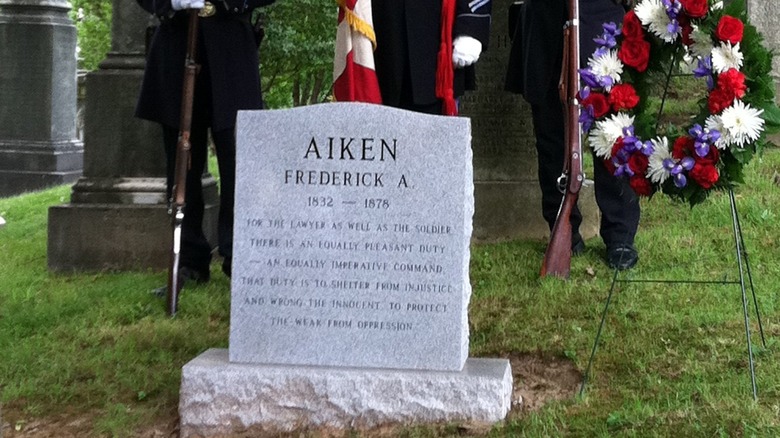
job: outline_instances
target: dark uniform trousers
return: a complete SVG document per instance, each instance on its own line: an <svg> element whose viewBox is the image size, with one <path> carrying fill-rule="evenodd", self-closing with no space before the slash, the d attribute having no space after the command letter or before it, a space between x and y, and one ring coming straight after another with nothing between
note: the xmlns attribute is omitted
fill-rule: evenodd
<svg viewBox="0 0 780 438"><path fill-rule="evenodd" d="M211 247L203 231L204 201L202 186L202 175L206 167L208 155L208 137L211 118L211 83L208 60L204 57L205 51L201 50L199 62L201 68L196 81L191 137L191 167L187 175L184 214L182 229L182 241L181 264L199 271L208 271L211 259ZM233 225L235 184L235 127L228 127L211 133L219 168L219 191L220 203L218 221L218 251L227 261L232 258ZM176 148L178 141L179 129L162 124L166 159L167 194L170 199L173 184Z"/></svg>
<svg viewBox="0 0 780 438"><path fill-rule="evenodd" d="M220 176L220 204L218 226L218 251L225 259L223 270L229 274L232 256L233 218L235 174L235 120L238 109L262 109L257 38L249 19L253 9L273 3L274 0L210 0L216 7L216 15L199 19L199 28L196 61L200 66L196 81L191 130L191 168L188 172L182 232L181 265L203 272L208 272L211 258L211 247L203 232L204 203L201 180L207 162L209 130L213 140L217 156ZM188 11L172 12L170 0L136 0L142 8L160 18L161 23L156 30L148 51L143 83L136 110L135 116L162 124L167 167L167 184L169 196L173 185L175 156L180 120L181 97L188 24Z"/></svg>
<svg viewBox="0 0 780 438"><path fill-rule="evenodd" d="M563 27L567 14L564 0L527 0L524 12L520 16L521 24L516 27L517 32L514 36L507 81L507 90L522 93L531 106L538 159L539 182L542 194L542 214L552 230L563 197L556 180L561 176L565 154L564 135L564 115L557 87L562 62L561 57L563 45ZM603 160L593 155L595 195L601 213L600 234L607 247L633 243L640 218L638 198L625 179L613 176L604 165ZM596 47L592 39L602 33L602 23L611 21L620 24L624 10L610 0L580 0L580 30L581 62L584 66ZM574 232L578 232L582 219L579 209L575 207L570 218Z"/></svg>

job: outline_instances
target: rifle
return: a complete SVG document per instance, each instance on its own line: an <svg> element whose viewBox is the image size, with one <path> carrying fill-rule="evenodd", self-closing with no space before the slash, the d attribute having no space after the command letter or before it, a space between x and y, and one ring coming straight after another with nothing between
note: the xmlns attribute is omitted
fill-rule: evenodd
<svg viewBox="0 0 780 438"><path fill-rule="evenodd" d="M569 19L564 26L564 51L561 75L558 87L564 114L564 137L566 149L563 172L558 181L559 188L564 194L545 254L541 269L541 277L549 275L565 278L569 277L571 261L572 229L570 218L571 213L576 204L584 177L582 166L582 150L579 121L579 104L576 98L579 86L578 68L580 63L579 49L579 0L569 0Z"/></svg>
<svg viewBox="0 0 780 438"><path fill-rule="evenodd" d="M188 35L182 91L180 122L180 129L175 158L174 178L169 209L172 221L173 239L169 270L167 294L167 311L170 316L175 316L178 303L178 297L182 287L179 277L179 266L181 251L181 237L184 212L187 174L191 163L191 148L190 137L192 120L194 93L196 76L199 68L195 61L197 42L199 11L193 8L189 13Z"/></svg>

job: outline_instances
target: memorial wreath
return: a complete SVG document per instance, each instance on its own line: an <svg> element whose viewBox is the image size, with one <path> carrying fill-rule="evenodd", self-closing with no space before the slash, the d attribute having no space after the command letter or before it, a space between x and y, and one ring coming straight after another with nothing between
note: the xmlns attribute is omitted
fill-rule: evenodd
<svg viewBox="0 0 780 438"><path fill-rule="evenodd" d="M774 101L775 85L771 76L773 54L762 45L762 37L748 21L743 0L735 0L727 3L704 0L641 0L625 15L622 25L605 22L603 34L594 39L599 46L580 73L583 85L578 96L581 107L580 125L591 148L614 175L628 178L631 186L638 195L650 196L658 190L694 205L704 200L712 189L732 187L743 180L743 166L767 145L766 134L780 127L780 113ZM651 110L650 92L663 76L668 90L672 70L687 64L695 77L701 79L702 97L699 101L699 111L691 116L683 127L659 123L659 110Z"/></svg>

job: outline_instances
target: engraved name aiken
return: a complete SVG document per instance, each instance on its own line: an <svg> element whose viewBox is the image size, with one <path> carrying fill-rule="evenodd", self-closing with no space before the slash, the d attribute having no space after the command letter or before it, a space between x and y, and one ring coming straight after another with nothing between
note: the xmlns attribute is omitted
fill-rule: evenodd
<svg viewBox="0 0 780 438"><path fill-rule="evenodd" d="M303 156L307 160L330 160L370 162L375 161L382 162L389 161L396 162L397 156L397 139L390 140L373 138L335 137L327 137L325 141L318 142L316 138L312 137ZM285 169L284 183L294 185L311 185L357 187L385 187L384 172L332 171L317 169ZM401 174L395 187L402 188L409 188L405 175Z"/></svg>

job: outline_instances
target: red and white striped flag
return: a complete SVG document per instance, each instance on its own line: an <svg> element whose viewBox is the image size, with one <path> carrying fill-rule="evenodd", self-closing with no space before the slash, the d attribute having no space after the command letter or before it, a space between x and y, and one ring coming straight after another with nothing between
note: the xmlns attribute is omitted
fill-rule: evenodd
<svg viewBox="0 0 780 438"><path fill-rule="evenodd" d="M339 8L338 26L334 64L334 96L336 101L356 101L381 104L381 95L375 69L373 52L376 42L373 26L371 6L371 0L338 0Z"/></svg>

